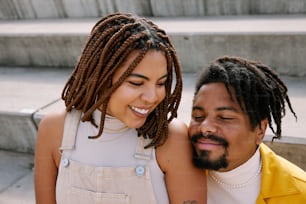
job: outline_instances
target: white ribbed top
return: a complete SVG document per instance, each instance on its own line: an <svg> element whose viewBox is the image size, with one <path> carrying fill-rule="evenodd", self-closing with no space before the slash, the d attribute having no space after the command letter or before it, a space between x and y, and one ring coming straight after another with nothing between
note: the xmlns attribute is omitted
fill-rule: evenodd
<svg viewBox="0 0 306 204"><path fill-rule="evenodd" d="M75 147L75 149L71 151L70 156L71 159L88 165L108 167L126 167L147 164L150 170L150 173L157 203L169 203L164 179L164 175L157 163L154 148L152 158L150 161L142 160L136 160L134 157L137 141L137 133L135 129L128 128L119 119L109 116L105 118L104 130L101 136L97 139L88 139L88 136L92 136L98 134L98 128L94 127L90 122L80 122L78 129ZM98 126L100 122L101 112L96 110L93 115L95 121Z"/></svg>
<svg viewBox="0 0 306 204"><path fill-rule="evenodd" d="M260 153L258 148L253 156L246 162L240 166L230 171L226 172L210 171L207 178L208 186L208 193L207 191L208 199L208 204L218 204L222 203L231 204L255 204L260 190L261 178L261 160Z"/></svg>

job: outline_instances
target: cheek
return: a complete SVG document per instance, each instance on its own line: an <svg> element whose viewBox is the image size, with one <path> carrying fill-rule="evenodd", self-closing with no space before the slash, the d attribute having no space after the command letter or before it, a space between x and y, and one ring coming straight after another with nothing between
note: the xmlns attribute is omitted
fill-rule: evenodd
<svg viewBox="0 0 306 204"><path fill-rule="evenodd" d="M119 88L114 92L113 92L111 96L109 101L107 110L109 114L112 113L118 109L119 109L125 105L123 104L125 104L129 103L130 99L132 96L131 92L127 90L123 90Z"/></svg>
<svg viewBox="0 0 306 204"><path fill-rule="evenodd" d="M106 111L107 113L108 114L112 116L114 116L115 112L114 114L114 110L117 110L113 107L117 107L116 102L116 100L115 100L111 97L108 103Z"/></svg>
<svg viewBox="0 0 306 204"><path fill-rule="evenodd" d="M138 93L136 90L129 87L124 84L123 84L114 91L111 97L112 99L113 97L113 100L121 101L121 103L123 103L133 99L133 98L137 97Z"/></svg>
<svg viewBox="0 0 306 204"><path fill-rule="evenodd" d="M166 91L164 87L163 89L161 89L157 91L158 99L158 103L162 102L162 100L164 100L166 96Z"/></svg>
<svg viewBox="0 0 306 204"><path fill-rule="evenodd" d="M188 130L189 137L191 138L193 134L196 134L198 132L196 131L198 128L198 126L193 124L194 123L190 122Z"/></svg>
<svg viewBox="0 0 306 204"><path fill-rule="evenodd" d="M227 139L229 143L229 145L232 151L238 152L239 156L241 153L241 151L246 152L252 149L256 146L256 142L254 136L250 132L246 131L242 132L236 132L236 135L234 131L232 135L227 135Z"/></svg>

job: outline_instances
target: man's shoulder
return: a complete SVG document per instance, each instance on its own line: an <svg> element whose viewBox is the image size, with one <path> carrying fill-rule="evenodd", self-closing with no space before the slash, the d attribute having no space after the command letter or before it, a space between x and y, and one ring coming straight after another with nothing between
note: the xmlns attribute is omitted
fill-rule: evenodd
<svg viewBox="0 0 306 204"><path fill-rule="evenodd" d="M274 153L269 147L264 144L260 144L260 150L262 162L262 173L261 196L265 199L270 199L271 203L290 203L305 203L306 195L306 172L296 165L284 158Z"/></svg>
<svg viewBox="0 0 306 204"><path fill-rule="evenodd" d="M260 148L261 155L263 162L263 164L267 166L272 172L276 172L280 171L284 175L289 175L296 179L300 180L306 184L306 172L298 166L277 154L266 145L261 143Z"/></svg>

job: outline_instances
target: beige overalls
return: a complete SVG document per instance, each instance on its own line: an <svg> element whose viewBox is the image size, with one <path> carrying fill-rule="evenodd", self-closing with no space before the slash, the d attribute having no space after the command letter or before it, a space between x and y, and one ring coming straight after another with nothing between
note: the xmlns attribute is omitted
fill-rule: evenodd
<svg viewBox="0 0 306 204"><path fill-rule="evenodd" d="M77 162L70 159L70 150L75 149L75 142L76 134L79 123L80 115L80 111L73 111L68 113L65 122L64 131L61 149L62 151L62 156L58 176L56 190L56 196L57 204L89 204L93 203L98 204L157 204L152 186L149 168L145 165L126 167L98 167L86 165ZM144 146L147 141L142 137L138 137L134 158L137 160L150 160L153 148L143 149Z"/></svg>

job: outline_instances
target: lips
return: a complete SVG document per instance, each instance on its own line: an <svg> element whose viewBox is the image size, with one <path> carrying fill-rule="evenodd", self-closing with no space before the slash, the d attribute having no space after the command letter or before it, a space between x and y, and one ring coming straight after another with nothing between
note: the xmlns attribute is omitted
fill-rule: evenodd
<svg viewBox="0 0 306 204"><path fill-rule="evenodd" d="M217 141L209 139L200 139L196 141L198 142L197 143L203 144L218 145L223 145L223 144Z"/></svg>
<svg viewBox="0 0 306 204"><path fill-rule="evenodd" d="M223 149L224 147L225 146L221 143L220 142L208 139L199 139L195 144L194 142L195 147L199 150L203 150L210 151L215 150L221 148Z"/></svg>
<svg viewBox="0 0 306 204"><path fill-rule="evenodd" d="M198 133L194 135L191 138L192 143L195 144L203 146L209 145L210 146L220 146L228 147L228 142L223 138L219 136L211 134L206 134Z"/></svg>
<svg viewBox="0 0 306 204"><path fill-rule="evenodd" d="M142 115L143 116L147 116L149 113L150 109L146 108L138 108L134 106L130 106L131 109L138 114Z"/></svg>

